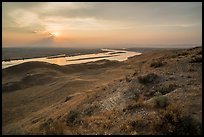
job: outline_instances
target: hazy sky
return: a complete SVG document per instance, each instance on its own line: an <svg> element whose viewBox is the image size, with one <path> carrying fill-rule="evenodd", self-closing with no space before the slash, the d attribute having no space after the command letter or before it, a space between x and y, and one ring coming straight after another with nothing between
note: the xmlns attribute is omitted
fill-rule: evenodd
<svg viewBox="0 0 204 137"><path fill-rule="evenodd" d="M202 2L180 2L126 2L94 2L91 3L87 2L41 2L3 2L2 25L3 43L3 47L16 47L20 46L33 47L37 46L46 47L92 47L101 47L109 45L115 46L120 45L128 45L151 44L157 45L158 44L202 44Z"/></svg>

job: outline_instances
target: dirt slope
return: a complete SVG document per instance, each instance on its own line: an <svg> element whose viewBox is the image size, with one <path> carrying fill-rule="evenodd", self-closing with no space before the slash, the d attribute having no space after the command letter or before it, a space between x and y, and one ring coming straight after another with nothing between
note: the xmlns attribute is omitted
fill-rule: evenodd
<svg viewBox="0 0 204 137"><path fill-rule="evenodd" d="M179 50L166 50L149 52L141 55L133 57L124 62L101 61L76 65L60 66L37 62L12 67L12 68L3 70L2 84L3 88L2 96L3 125L3 134L143 134L201 134L202 112L202 47Z"/></svg>

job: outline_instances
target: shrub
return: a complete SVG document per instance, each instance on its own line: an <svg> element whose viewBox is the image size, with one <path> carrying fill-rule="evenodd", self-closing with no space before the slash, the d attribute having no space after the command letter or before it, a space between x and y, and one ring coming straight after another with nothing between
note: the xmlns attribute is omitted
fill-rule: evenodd
<svg viewBox="0 0 204 137"><path fill-rule="evenodd" d="M66 120L66 124L69 126L77 125L80 124L81 121L79 116L79 112L77 111L71 110L67 116Z"/></svg>
<svg viewBox="0 0 204 137"><path fill-rule="evenodd" d="M195 57L190 60L190 63L202 63L202 56L197 56Z"/></svg>
<svg viewBox="0 0 204 137"><path fill-rule="evenodd" d="M63 129L61 124L57 122L54 122L52 118L49 118L43 125L42 123L42 127L44 131L45 135L63 135Z"/></svg>
<svg viewBox="0 0 204 137"><path fill-rule="evenodd" d="M127 107L123 109L123 112L129 113L133 113L137 111L136 110L142 107L144 105L140 103L137 103L133 105L128 105Z"/></svg>
<svg viewBox="0 0 204 137"><path fill-rule="evenodd" d="M126 76L126 78L125 76L126 82L131 82L131 80L130 76Z"/></svg>
<svg viewBox="0 0 204 137"><path fill-rule="evenodd" d="M202 49L199 51L198 51L197 55L202 55Z"/></svg>
<svg viewBox="0 0 204 137"><path fill-rule="evenodd" d="M167 135L201 135L202 131L201 127L201 123L200 123L191 117L193 116L187 115L182 113L180 108L179 108L174 105L169 105L166 109L166 110L161 111L159 117L160 115L160 120L158 124L156 124L155 128L159 133Z"/></svg>
<svg viewBox="0 0 204 137"><path fill-rule="evenodd" d="M159 91L157 92L159 92L163 95L168 93L174 90L178 87L178 85L173 83L174 84L171 83L169 84L167 84L159 86L157 90Z"/></svg>
<svg viewBox="0 0 204 137"><path fill-rule="evenodd" d="M140 130L138 131L143 130L145 129L143 128L147 128L148 124L142 119L139 119L135 121L132 121L130 124L134 130Z"/></svg>
<svg viewBox="0 0 204 137"><path fill-rule="evenodd" d="M181 52L183 53L179 53L178 56L184 56L189 54L186 52Z"/></svg>
<svg viewBox="0 0 204 137"><path fill-rule="evenodd" d="M128 91L124 92L124 96L128 98L129 99L133 99L137 101L138 100L141 93L142 92L133 85L130 85L127 90Z"/></svg>
<svg viewBox="0 0 204 137"><path fill-rule="evenodd" d="M90 116L97 110L95 109L99 109L98 108L95 104L94 106L92 106L88 108L83 111L84 114Z"/></svg>
<svg viewBox="0 0 204 137"><path fill-rule="evenodd" d="M162 95L160 92L156 92L155 95L155 101L156 105L162 108L166 107L168 105L168 101L167 97Z"/></svg>
<svg viewBox="0 0 204 137"><path fill-rule="evenodd" d="M171 58L176 58L177 56L178 55L174 54L169 57Z"/></svg>
<svg viewBox="0 0 204 137"><path fill-rule="evenodd" d="M154 67L155 68L163 66L165 63L160 60L159 60L152 62L150 65L150 67Z"/></svg>
<svg viewBox="0 0 204 137"><path fill-rule="evenodd" d="M188 66L188 72L192 72L195 71L193 68L192 64Z"/></svg>
<svg viewBox="0 0 204 137"><path fill-rule="evenodd" d="M141 84L145 84L154 82L158 77L159 76L153 73L151 73L146 75L140 76L138 76L138 80Z"/></svg>
<svg viewBox="0 0 204 137"><path fill-rule="evenodd" d="M120 130L118 130L126 135L130 134L132 130L133 130L131 126L126 126L131 124L131 121L128 120L126 121L120 125Z"/></svg>

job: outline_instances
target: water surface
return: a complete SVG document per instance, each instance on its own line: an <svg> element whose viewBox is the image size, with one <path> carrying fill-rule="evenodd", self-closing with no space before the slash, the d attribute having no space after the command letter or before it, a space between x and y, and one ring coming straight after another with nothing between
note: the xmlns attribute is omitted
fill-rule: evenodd
<svg viewBox="0 0 204 137"><path fill-rule="evenodd" d="M93 54L89 54L73 56L66 57L63 53L63 55L52 56L48 57L36 58L31 59L17 60L6 61L2 61L2 69L12 66L27 62L34 61L38 61L47 62L52 64L63 65L76 64L85 63L89 62L102 60L105 59L109 60L124 61L128 59L128 57L131 57L136 55L140 55L142 53L129 51L121 50L103 49L101 50L106 51L108 52Z"/></svg>

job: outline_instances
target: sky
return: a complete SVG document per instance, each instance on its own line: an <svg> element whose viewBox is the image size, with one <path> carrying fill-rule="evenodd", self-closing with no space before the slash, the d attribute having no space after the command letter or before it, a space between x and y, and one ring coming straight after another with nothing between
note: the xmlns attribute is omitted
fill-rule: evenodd
<svg viewBox="0 0 204 137"><path fill-rule="evenodd" d="M189 45L202 44L202 2L2 2L2 47L76 47L80 47L84 48L88 47L133 47L149 45L153 47L158 47L158 45L162 45L163 47L167 47L171 45L180 45L184 46Z"/></svg>

